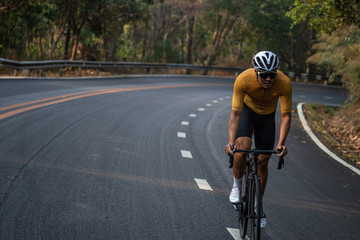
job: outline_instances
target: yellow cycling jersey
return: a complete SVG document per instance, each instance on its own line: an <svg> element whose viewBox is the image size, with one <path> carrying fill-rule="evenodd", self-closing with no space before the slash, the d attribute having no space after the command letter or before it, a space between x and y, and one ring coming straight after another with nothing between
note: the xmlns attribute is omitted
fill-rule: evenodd
<svg viewBox="0 0 360 240"><path fill-rule="evenodd" d="M261 115L265 115L270 114L276 111L278 100L280 96L281 108L281 112L290 112L292 107L292 87L290 79L283 73L278 70L277 75L271 87L266 89L261 86L257 79L257 76L254 68L249 68L240 74L236 79L234 85L234 89L232 103L232 109L241 111L244 103L251 109L257 113Z"/></svg>

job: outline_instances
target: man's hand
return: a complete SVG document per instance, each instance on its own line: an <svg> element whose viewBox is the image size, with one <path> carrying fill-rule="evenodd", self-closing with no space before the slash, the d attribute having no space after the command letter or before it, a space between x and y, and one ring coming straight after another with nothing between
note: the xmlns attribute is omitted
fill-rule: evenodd
<svg viewBox="0 0 360 240"><path fill-rule="evenodd" d="M287 147L282 145L278 145L276 148L277 151L282 151L276 155L279 157L283 157L287 154L288 150L287 152Z"/></svg>
<svg viewBox="0 0 360 240"><path fill-rule="evenodd" d="M225 146L224 150L229 156L233 156L234 145L233 144L229 144Z"/></svg>

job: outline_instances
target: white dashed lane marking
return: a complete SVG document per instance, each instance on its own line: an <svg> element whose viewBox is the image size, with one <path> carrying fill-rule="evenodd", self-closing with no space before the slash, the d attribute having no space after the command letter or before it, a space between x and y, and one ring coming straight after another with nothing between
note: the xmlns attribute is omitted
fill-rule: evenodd
<svg viewBox="0 0 360 240"><path fill-rule="evenodd" d="M335 98L330 96L325 96L324 99L331 100Z"/></svg>
<svg viewBox="0 0 360 240"><path fill-rule="evenodd" d="M232 236L235 240L241 240L240 233L239 229L233 228L227 228L228 231ZM247 236L246 235L244 239L246 240L249 240L249 237Z"/></svg>
<svg viewBox="0 0 360 240"><path fill-rule="evenodd" d="M235 240L241 240L240 233L239 229L231 228L227 228L228 231L232 236Z"/></svg>
<svg viewBox="0 0 360 240"><path fill-rule="evenodd" d="M199 188L199 189L207 191L213 191L213 190L209 183L204 179L194 178L195 181ZM228 231L235 240L240 240L240 234L239 229L233 228L227 228ZM192 153L189 151L185 150L181 150L181 154L183 158L193 159ZM180 138L186 138L186 133L184 132L177 132L177 137ZM231 97L227 96L224 98L220 98L217 100L212 100L212 103L217 103L225 99L231 99L229 98ZM181 125L188 126L190 122L188 121L183 121L182 120ZM190 118L194 118L198 115L193 113L188 115ZM197 111L204 111L207 109L203 108L198 108ZM205 107L211 107L212 105L211 103L207 103ZM249 239L246 235L245 239Z"/></svg>
<svg viewBox="0 0 360 240"><path fill-rule="evenodd" d="M213 190L209 184L205 179L201 179L195 178L193 179L195 180L197 184L200 189L209 191L213 191Z"/></svg>
<svg viewBox="0 0 360 240"><path fill-rule="evenodd" d="M186 138L186 133L182 132L177 132L177 137L180 138Z"/></svg>
<svg viewBox="0 0 360 240"><path fill-rule="evenodd" d="M183 158L188 158L193 159L193 157L190 151L182 150L181 149L181 154Z"/></svg>
<svg viewBox="0 0 360 240"><path fill-rule="evenodd" d="M213 191L212 187L209 184L205 179L194 178L195 181L199 188L199 189L209 191ZM226 228L227 230L235 240L241 240L240 235L239 229L233 228ZM183 158L186 158L193 159L193 157L190 151L185 150L181 150L181 154ZM186 133L184 132L177 132L177 137L180 138L186 138ZM227 96L224 98L220 98L217 100L212 100L212 103L217 103L225 99L231 99L229 98L231 97ZM187 126L189 125L189 121L183 121L182 120L181 125ZM189 114L189 118L193 118L197 117L197 114ZM196 110L200 111L204 111L207 109L203 108L199 108ZM206 104L206 107L211 107L212 105L213 104L210 103ZM250 240L249 239L246 235L245 240ZM303 96L301 97L305 97L307 96Z"/></svg>

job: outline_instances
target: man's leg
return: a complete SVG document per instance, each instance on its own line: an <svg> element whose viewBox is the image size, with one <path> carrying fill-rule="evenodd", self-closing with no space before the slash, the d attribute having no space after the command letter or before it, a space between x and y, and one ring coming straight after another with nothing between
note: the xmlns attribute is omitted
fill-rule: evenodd
<svg viewBox="0 0 360 240"><path fill-rule="evenodd" d="M246 167L246 159L247 153L241 152L235 153L233 167L233 172L234 178L241 179L245 171ZM239 137L236 141L236 149L250 149L251 147L252 142L251 138L245 137Z"/></svg>
<svg viewBox="0 0 360 240"><path fill-rule="evenodd" d="M246 167L246 159L247 153L239 152L234 155L233 170L234 181L232 189L230 194L229 199L231 203L239 203L240 201L240 197L241 179L245 171ZM250 149L252 142L251 138L247 137L238 137L236 141L236 149Z"/></svg>
<svg viewBox="0 0 360 240"><path fill-rule="evenodd" d="M236 144L236 149L250 149L252 144L252 138L254 126L254 122L252 118L251 114L249 114L250 109L244 104L239 124L238 133L237 131L235 146ZM231 203L240 203L240 197L241 179L245 171L246 167L246 159L247 153L240 152L235 154L234 158L233 167L233 171L234 183L229 198Z"/></svg>
<svg viewBox="0 0 360 240"><path fill-rule="evenodd" d="M267 182L268 174L268 166L269 160L271 156L269 155L259 155L258 158L258 171L260 178L261 192L263 196L265 191L265 190Z"/></svg>
<svg viewBox="0 0 360 240"><path fill-rule="evenodd" d="M257 122L255 126L254 134L255 144L256 149L267 150L271 150L274 148L275 136L275 113L263 116L258 116ZM258 157L258 171L260 178L262 196L264 194L268 177L268 165L271 155L260 154Z"/></svg>

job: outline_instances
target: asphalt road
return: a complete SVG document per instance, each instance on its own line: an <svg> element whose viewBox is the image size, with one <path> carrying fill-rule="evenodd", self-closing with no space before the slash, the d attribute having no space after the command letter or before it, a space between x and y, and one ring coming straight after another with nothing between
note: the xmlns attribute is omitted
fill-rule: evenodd
<svg viewBox="0 0 360 240"><path fill-rule="evenodd" d="M32 79L0 80L0 239L154 239L236 239L236 212L228 201L228 196L232 183L232 174L223 148L227 142L227 125L231 108L232 87L233 79L204 77L163 76L125 77L102 79L60 80ZM280 171L276 170L277 159L273 158L270 163L270 171L264 206L268 224L263 232L263 239L357 239L360 235L360 177L330 158L316 146L303 130L297 115L294 110L292 128L287 143L289 150L284 169ZM293 106L295 111L298 102L309 101L334 105L342 105L346 98L346 91L340 88L294 83Z"/></svg>

